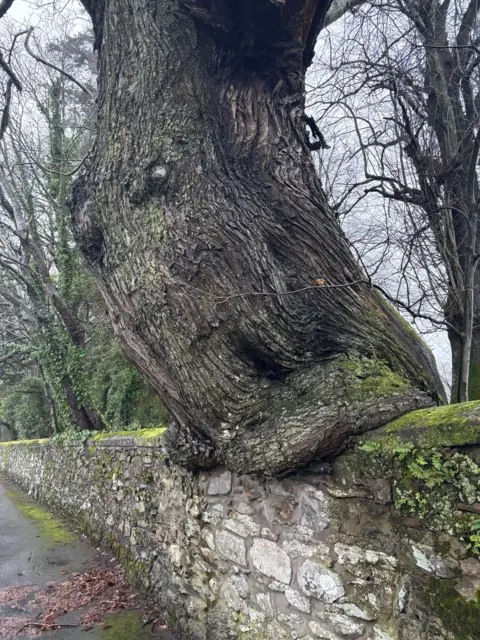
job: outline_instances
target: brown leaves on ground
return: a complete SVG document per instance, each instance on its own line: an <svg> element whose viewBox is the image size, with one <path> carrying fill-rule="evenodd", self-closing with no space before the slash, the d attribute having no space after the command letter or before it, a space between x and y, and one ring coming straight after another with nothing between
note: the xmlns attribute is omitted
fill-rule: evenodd
<svg viewBox="0 0 480 640"><path fill-rule="evenodd" d="M81 618L81 623L85 626L90 626L101 621L106 614L114 613L129 608L134 608L139 604L137 596L125 579L123 573L119 568L94 571L82 574L72 574L68 580L58 583L48 583L44 591L37 594L32 603L33 606L43 609L44 613L42 618L47 624L70 611L81 609L89 605L89 611Z"/></svg>
<svg viewBox="0 0 480 640"><path fill-rule="evenodd" d="M127 609L141 608L140 599L127 582L120 568L114 568L73 574L65 581L48 583L43 590L39 591L39 587L15 587L0 591L0 597L11 598L5 602L23 599L31 592L37 590L35 596L25 607L34 614L40 610L35 617L30 619L15 617L0 619L0 640L12 640L17 636L35 637L42 633L76 625L59 624L59 619L69 612L87 608L87 612L80 618L78 624L88 629L101 622L105 616Z"/></svg>
<svg viewBox="0 0 480 640"><path fill-rule="evenodd" d="M25 626L29 621L27 618L10 617L6 618L0 618L0 640L12 640L20 634L20 630L26 628Z"/></svg>
<svg viewBox="0 0 480 640"><path fill-rule="evenodd" d="M6 587L0 589L0 604L8 603L26 599L28 595L40 589L40 587L36 585L32 585L28 586Z"/></svg>

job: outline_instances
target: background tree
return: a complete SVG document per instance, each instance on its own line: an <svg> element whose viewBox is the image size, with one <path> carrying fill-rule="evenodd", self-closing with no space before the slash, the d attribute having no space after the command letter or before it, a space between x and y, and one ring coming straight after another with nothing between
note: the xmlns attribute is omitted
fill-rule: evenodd
<svg viewBox="0 0 480 640"><path fill-rule="evenodd" d="M391 298L413 315L447 328L453 359L452 401L480 398L480 346L478 250L477 234L479 197L478 172L480 84L479 67L479 2L466 0L454 3L433 1L425 2L399 0L391 3L356 3L362 6L329 36L325 35L312 92L312 107L321 118L324 133L332 148L325 153L333 199L339 216L348 214L357 221L344 221L360 253L369 255L365 262L371 277L387 273ZM341 166L342 176L331 172L332 165Z"/></svg>
<svg viewBox="0 0 480 640"><path fill-rule="evenodd" d="M68 34L71 24L68 20L51 31L42 53L41 43L30 30L23 32L20 47L12 50L11 68L22 84L21 95L6 95L5 112L7 116L0 147L0 295L1 321L0 361L3 366L0 389L0 417L19 437L42 436L72 428L79 430L157 425L167 419L166 411L150 387L120 353L107 322L103 302L73 242L66 201L72 177L83 162L92 144L93 67L95 63L91 50L90 33ZM4 22L5 33L14 32L13 25Z"/></svg>
<svg viewBox="0 0 480 640"><path fill-rule="evenodd" d="M172 447L183 461L198 465L223 461L235 469L273 474L299 466L317 455L332 454L350 433L371 429L411 409L437 402L442 392L434 364L416 336L369 285L353 257L336 219L327 205L312 162L310 141L304 109L306 73L329 3L322 0L233 2L158 0L144 4L128 0L82 1L94 24L99 63L99 105L96 143L85 175L76 181L73 194L74 233L98 280L115 329L129 355L162 396L176 420L170 432Z"/></svg>

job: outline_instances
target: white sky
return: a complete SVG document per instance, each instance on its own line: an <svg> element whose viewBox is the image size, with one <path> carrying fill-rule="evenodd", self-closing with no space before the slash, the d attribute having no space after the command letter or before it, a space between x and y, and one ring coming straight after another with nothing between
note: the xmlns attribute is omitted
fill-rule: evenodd
<svg viewBox="0 0 480 640"><path fill-rule="evenodd" d="M26 0L15 0L12 6L8 12L9 17L22 22L25 20L27 20L33 24L35 24L37 20L34 15L35 13L35 7L30 3Z"/></svg>

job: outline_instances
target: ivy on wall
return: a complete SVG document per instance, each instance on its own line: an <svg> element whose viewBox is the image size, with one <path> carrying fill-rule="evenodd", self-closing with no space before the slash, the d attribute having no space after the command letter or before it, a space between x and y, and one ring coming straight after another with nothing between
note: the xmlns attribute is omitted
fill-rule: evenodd
<svg viewBox="0 0 480 640"><path fill-rule="evenodd" d="M393 479L394 501L395 507L402 513L420 518L428 528L435 532L443 531L456 534L462 539L473 554L480 555L480 514L475 513L475 508L471 506L480 503L480 467L469 455L448 448L426 447L415 446L412 442L389 438L365 441L359 449L368 455L374 467L388 469L388 473Z"/></svg>

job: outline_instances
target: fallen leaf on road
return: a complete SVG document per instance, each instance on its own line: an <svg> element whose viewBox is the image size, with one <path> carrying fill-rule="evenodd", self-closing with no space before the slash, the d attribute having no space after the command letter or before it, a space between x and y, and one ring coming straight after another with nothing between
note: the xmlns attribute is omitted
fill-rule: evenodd
<svg viewBox="0 0 480 640"><path fill-rule="evenodd" d="M25 599L29 594L39 590L40 586L32 585L30 586L11 587L1 588L0 591L0 604L12 602Z"/></svg>

